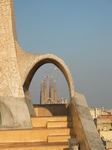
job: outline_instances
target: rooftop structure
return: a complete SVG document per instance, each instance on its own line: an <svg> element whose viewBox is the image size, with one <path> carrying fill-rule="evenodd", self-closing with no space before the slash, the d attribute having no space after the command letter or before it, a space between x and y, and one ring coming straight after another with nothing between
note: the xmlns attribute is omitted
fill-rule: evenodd
<svg viewBox="0 0 112 150"><path fill-rule="evenodd" d="M25 150L25 149L32 150L40 150L44 149L48 150L52 149L56 150L69 149L67 140L73 136L77 139L81 150L104 150L104 147L101 141L98 133L91 117L85 97L81 94L75 92L73 79L69 69L63 60L56 56L52 54L31 54L26 52L19 46L16 32L16 28L14 11L14 7L13 0L1 0L0 3L0 117L1 122L0 127L0 148L6 150L16 150L20 149ZM38 105L34 106L32 103L29 91L29 87L33 77L38 68L46 63L52 63L58 67L62 71L67 81L69 89L70 97L70 101L69 105L62 104L60 105ZM53 122L57 122L56 124Z"/></svg>

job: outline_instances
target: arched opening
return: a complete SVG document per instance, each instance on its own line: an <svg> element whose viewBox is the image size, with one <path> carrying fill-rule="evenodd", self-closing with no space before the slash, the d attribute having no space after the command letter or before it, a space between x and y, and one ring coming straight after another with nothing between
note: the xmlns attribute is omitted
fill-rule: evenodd
<svg viewBox="0 0 112 150"><path fill-rule="evenodd" d="M47 99L47 104L51 104L51 99L49 99L51 98Z"/></svg>
<svg viewBox="0 0 112 150"><path fill-rule="evenodd" d="M37 57L31 65L27 74L26 75L25 81L23 87L25 92L26 87L28 90L30 85L30 84L35 73L42 65L49 63L53 64L59 68L65 77L66 80L68 84L70 96L71 98L74 97L74 83L69 69L62 59L61 59L58 57L52 54L44 54L46 55L41 55Z"/></svg>
<svg viewBox="0 0 112 150"><path fill-rule="evenodd" d="M50 63L51 64L45 64L40 67L33 77L31 83L29 87L29 90L32 102L34 103L32 104L45 104L42 100L43 98L45 102L45 99L51 99L50 105L51 104L55 104L68 103L70 99L69 90L67 82L62 72L54 65ZM49 97L45 98L45 91L46 92L48 93L46 95ZM46 88L48 89L45 89L45 81L46 83ZM47 100L46 103L47 105Z"/></svg>
<svg viewBox="0 0 112 150"><path fill-rule="evenodd" d="M31 116L35 116L36 115L33 107L29 91L29 87L33 77L36 71L43 65L49 63L53 64L59 68L63 74L68 84L70 96L70 99L74 97L74 83L69 69L66 64L65 64L63 60L62 60L58 57L52 54L47 54L43 55L37 56L28 68L27 72L25 76L26 76L25 79L25 83L24 81L23 87L26 99L26 102Z"/></svg>

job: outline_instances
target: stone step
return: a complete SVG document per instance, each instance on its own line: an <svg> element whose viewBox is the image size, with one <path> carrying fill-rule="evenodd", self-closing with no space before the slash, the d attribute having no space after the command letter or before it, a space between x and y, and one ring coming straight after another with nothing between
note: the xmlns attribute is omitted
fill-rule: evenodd
<svg viewBox="0 0 112 150"><path fill-rule="evenodd" d="M32 117L31 119L33 128L34 127L46 127L47 126L47 122L55 121L59 121L63 122L64 121L68 121L68 122L72 120L71 116L52 116L48 117Z"/></svg>
<svg viewBox="0 0 112 150"><path fill-rule="evenodd" d="M41 117L48 116L64 116L69 114L69 105L67 104L49 104L51 105L47 104L41 104L43 105L39 104L41 105L38 104L36 105L34 105L35 113L36 111L36 116L43 116Z"/></svg>
<svg viewBox="0 0 112 150"><path fill-rule="evenodd" d="M0 131L0 143L11 143L16 142L14 143L27 142L45 142L47 141L47 137L53 135L69 135L73 134L73 128L55 128L57 129L51 128L34 128L30 130L14 130Z"/></svg>
<svg viewBox="0 0 112 150"><path fill-rule="evenodd" d="M24 143L9 143L5 144L7 143L3 144L0 144L0 150L65 150L63 149L69 150L68 143L69 142L63 142L53 143L39 142L41 143L37 142L32 143L28 142L30 143L26 143L22 142Z"/></svg>
<svg viewBox="0 0 112 150"><path fill-rule="evenodd" d="M68 121L50 121L48 122L47 123L47 128L52 128L65 127L72 127L72 121L66 122Z"/></svg>
<svg viewBox="0 0 112 150"><path fill-rule="evenodd" d="M71 135L59 135L55 136L48 136L48 143L53 143L51 142L55 143L53 142L60 142L58 141L63 142L68 142L68 139L71 138Z"/></svg>

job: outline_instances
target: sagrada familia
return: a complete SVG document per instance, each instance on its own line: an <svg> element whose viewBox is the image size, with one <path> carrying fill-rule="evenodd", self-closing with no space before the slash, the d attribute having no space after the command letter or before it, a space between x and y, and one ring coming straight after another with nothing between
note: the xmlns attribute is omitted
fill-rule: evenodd
<svg viewBox="0 0 112 150"><path fill-rule="evenodd" d="M41 90L40 95L41 93L40 98L40 104L57 104L58 103L57 96L56 83L56 79L53 84L53 79L52 75L50 81L47 81L46 79L46 75L44 80L42 80L41 86Z"/></svg>
<svg viewBox="0 0 112 150"><path fill-rule="evenodd" d="M67 99L66 98L64 99L59 97L59 92L58 94L58 98L57 95L57 88L56 84L57 86L56 81L55 79L53 83L53 77L52 75L50 80L48 80L45 75L44 81L43 79L40 86L40 104L66 104L67 103Z"/></svg>

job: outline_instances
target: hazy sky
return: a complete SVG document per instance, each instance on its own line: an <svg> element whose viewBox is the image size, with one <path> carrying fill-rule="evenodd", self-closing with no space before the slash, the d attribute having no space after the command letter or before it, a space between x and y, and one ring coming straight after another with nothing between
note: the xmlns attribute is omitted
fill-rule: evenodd
<svg viewBox="0 0 112 150"><path fill-rule="evenodd" d="M112 108L112 0L14 0L15 8L16 22L18 38L20 45L25 51L33 53L52 53L58 56L63 59L70 69L73 77L76 91L85 95L88 105L93 106L101 107L102 106ZM53 71L53 65L43 65L37 72L32 82L31 87L33 102L39 102L40 92L40 84L45 75L45 72L50 71L50 76L53 75L53 78L57 80L58 74L56 71ZM60 77L61 97L68 98L68 88L65 79L60 72ZM35 91L37 90L35 95Z"/></svg>

